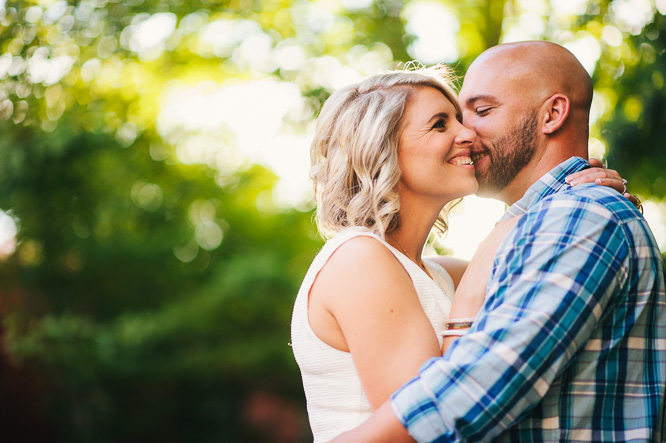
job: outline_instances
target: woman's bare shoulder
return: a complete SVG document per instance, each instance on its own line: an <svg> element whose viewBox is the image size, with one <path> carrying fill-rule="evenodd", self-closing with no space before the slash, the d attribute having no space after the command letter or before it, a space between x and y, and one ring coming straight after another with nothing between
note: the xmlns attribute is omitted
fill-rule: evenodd
<svg viewBox="0 0 666 443"><path fill-rule="evenodd" d="M421 307L415 289L406 271L388 248L380 241L371 237L354 237L338 247L317 275L309 294L309 317L312 328L323 341L336 348L345 351L351 351L349 342L351 337L363 336L369 337L378 330L386 333L387 329L395 327L395 320L411 315Z"/></svg>
<svg viewBox="0 0 666 443"><path fill-rule="evenodd" d="M374 237L364 236L359 236L350 239L337 248L322 269L318 278L326 276L331 278L336 287L349 285L353 286L378 284L383 282L410 281L406 272L392 252L380 241Z"/></svg>

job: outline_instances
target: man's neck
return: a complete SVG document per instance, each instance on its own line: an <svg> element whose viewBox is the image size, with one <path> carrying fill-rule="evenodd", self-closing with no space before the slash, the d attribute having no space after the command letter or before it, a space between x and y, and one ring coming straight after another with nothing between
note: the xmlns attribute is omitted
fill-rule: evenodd
<svg viewBox="0 0 666 443"><path fill-rule="evenodd" d="M572 157L576 156L587 159L587 146L583 147L580 143L576 146L558 146L556 145L548 146L543 150L541 155L536 155L516 176L513 181L502 190L498 194L495 198L510 206L522 198L527 190L547 173L562 162Z"/></svg>

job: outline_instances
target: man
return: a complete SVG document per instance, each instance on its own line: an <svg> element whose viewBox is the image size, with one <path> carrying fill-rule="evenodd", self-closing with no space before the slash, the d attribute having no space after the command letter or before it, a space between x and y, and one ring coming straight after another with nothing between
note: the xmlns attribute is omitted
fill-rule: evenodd
<svg viewBox="0 0 666 443"><path fill-rule="evenodd" d="M666 436L663 431L666 372L666 299L663 265L657 245L643 217L624 197L609 188L590 185L571 188L564 177L587 167L588 118L592 95L591 79L574 56L562 47L546 41L500 45L483 53L468 69L460 95L464 124L478 131L473 153L481 195L492 196L511 205L503 220L521 216L498 249L488 287L486 300L469 332L454 343L443 357L429 360L420 370L420 375L401 388L364 425L340 437L340 441L411 441L474 441L659 441Z"/></svg>

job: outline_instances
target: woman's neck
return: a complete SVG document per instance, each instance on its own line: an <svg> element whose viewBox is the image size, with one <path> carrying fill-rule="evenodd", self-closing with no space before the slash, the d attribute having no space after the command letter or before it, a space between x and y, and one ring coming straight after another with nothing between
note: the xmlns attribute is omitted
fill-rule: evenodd
<svg viewBox="0 0 666 443"><path fill-rule="evenodd" d="M386 240L418 265L423 268L422 252L426 243L431 230L441 210L442 206L437 205L411 204L412 199L401 199L401 205L399 213L400 223L399 227L386 234Z"/></svg>

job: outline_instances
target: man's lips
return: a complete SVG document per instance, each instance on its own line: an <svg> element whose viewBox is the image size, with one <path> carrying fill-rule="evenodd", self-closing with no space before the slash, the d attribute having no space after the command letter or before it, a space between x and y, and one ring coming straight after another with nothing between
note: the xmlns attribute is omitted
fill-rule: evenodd
<svg viewBox="0 0 666 443"><path fill-rule="evenodd" d="M489 155L488 154L486 151L479 151L481 152L476 152L471 154L471 160L475 163L480 159Z"/></svg>

